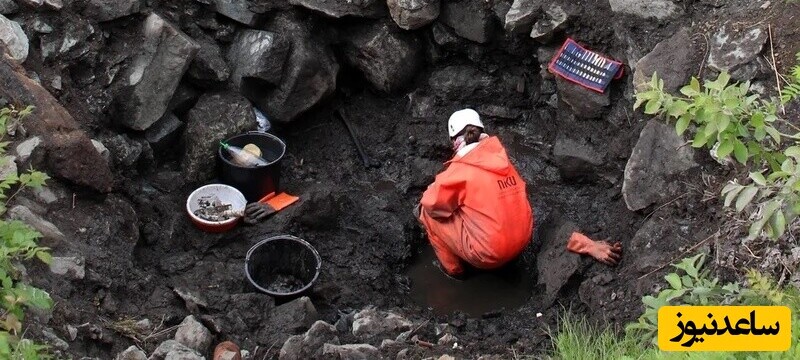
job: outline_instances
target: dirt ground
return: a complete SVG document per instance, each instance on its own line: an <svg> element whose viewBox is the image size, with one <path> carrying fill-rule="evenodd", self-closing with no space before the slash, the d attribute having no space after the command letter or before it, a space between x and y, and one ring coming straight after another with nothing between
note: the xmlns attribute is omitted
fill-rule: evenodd
<svg viewBox="0 0 800 360"><path fill-rule="evenodd" d="M542 354L551 349L547 329L555 327L564 307L604 324L621 327L642 313L641 297L660 286L664 270L641 276L676 258L719 228L720 218L726 217L715 195L728 178L742 169L724 169L703 153L702 175L685 178L686 193L677 198L635 213L628 210L621 194L623 170L647 118L632 110L630 75L611 85L611 107L601 120L577 120L564 103L553 109L539 99L540 77L534 49L522 50L523 56L508 54L501 46L487 47L478 66L524 78L526 92L511 95L499 88L468 99L454 100L431 93L427 74L448 65L465 63L463 55L451 55L418 75L413 94L384 95L371 90L363 79L346 69L340 74L337 96L292 125L275 125L274 133L287 142L281 180L285 191L303 200L256 226L242 226L222 235L205 234L191 225L184 211L186 196L200 184L187 184L180 178L179 164L166 155L151 172L118 174L119 191L103 196L55 186L67 195L50 209L51 221L76 241L87 260L87 281L71 282L49 276L45 267L31 264L30 273L35 285L48 289L57 303L49 326L63 333L67 325L78 327L80 340L70 344L69 353L76 358L86 356L107 359L136 342L151 352L167 335L145 339L119 326L121 319L148 320L166 330L191 313L174 289L188 290L206 299L201 312L205 324L218 324L227 330L217 340L233 339L249 350L260 349L259 355L276 358L285 335L274 331L268 315L273 301L257 293L244 276L244 257L254 243L272 235L291 234L307 240L322 254L322 272L310 296L322 319L334 325L343 315L370 305L396 312L423 326L419 337L435 341L434 324L450 323L462 346L458 349L415 349L420 357L445 353L470 359L483 354ZM612 238L643 253L629 251L616 269L594 263L572 280L552 307L543 307L539 288L522 307L471 317L464 314L440 315L410 300L407 269L427 243L410 211L451 153L443 126L452 110L487 103L524 108L526 115L520 120L488 119L487 132L499 136L526 182L538 225L561 218L574 222L592 239ZM576 16L567 33L591 48L623 60L630 49L643 55L682 26L702 24L694 29L715 29L720 22L734 17L746 23L772 23L776 56L781 72L794 62L793 54L800 51L799 6L775 2L765 11L751 1L678 1L686 15L667 22L647 21L632 17L615 22L607 2L579 1L567 5ZM607 153L597 179L586 182L566 182L560 177L552 149L559 134L584 139ZM342 122L332 115L336 108L344 109L369 154L381 163L380 168L364 168ZM630 242L636 233L651 220L671 223L674 230L645 250ZM73 114L85 113L85 105L76 105L84 94L68 87L59 97ZM534 241L521 257L530 277L536 277L536 254L539 245ZM435 100L422 117L412 117L412 109L426 96ZM102 123L88 123L91 131L104 131Z"/></svg>

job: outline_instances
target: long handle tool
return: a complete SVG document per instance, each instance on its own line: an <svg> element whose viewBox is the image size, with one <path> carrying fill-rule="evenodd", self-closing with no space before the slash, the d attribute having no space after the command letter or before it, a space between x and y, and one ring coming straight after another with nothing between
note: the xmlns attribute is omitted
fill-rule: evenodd
<svg viewBox="0 0 800 360"><path fill-rule="evenodd" d="M376 168L381 166L380 162L368 156L357 137L356 136L354 131L343 110L341 109L337 109L336 112L337 113L347 129L355 145L356 149L360 156L365 167L368 168Z"/></svg>

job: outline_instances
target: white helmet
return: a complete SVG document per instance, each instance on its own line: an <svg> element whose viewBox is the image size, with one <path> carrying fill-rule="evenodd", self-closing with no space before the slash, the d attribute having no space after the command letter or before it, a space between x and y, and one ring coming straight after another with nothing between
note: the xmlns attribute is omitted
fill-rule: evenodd
<svg viewBox="0 0 800 360"><path fill-rule="evenodd" d="M448 131L451 138L455 136L459 133L468 125L472 125L483 129L484 127L479 115L475 110L469 109L465 109L454 112L449 119L448 126Z"/></svg>

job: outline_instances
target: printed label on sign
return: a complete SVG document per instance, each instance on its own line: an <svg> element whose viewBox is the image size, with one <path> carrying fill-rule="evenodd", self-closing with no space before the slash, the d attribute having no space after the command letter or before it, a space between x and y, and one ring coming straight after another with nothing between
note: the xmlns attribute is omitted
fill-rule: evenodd
<svg viewBox="0 0 800 360"><path fill-rule="evenodd" d="M791 345L791 310L785 306L663 306L658 311L658 346L663 351L787 351Z"/></svg>

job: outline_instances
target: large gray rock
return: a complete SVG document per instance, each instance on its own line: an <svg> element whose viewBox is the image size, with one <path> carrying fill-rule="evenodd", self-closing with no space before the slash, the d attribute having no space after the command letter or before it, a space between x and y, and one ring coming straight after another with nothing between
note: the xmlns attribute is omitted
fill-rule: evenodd
<svg viewBox="0 0 800 360"><path fill-rule="evenodd" d="M354 30L347 40L344 50L344 56L347 62L360 70L371 84L380 90L391 93L401 89L411 81L419 70L423 59L418 40L410 35L391 30L386 24L378 24L373 26L361 27Z"/></svg>
<svg viewBox="0 0 800 360"><path fill-rule="evenodd" d="M174 340L167 340L159 345L147 360L205 360L205 358L199 353L189 348Z"/></svg>
<svg viewBox="0 0 800 360"><path fill-rule="evenodd" d="M177 329L175 336L175 340L179 343L202 354L206 353L213 339L210 331L204 326L192 315L190 315L184 319Z"/></svg>
<svg viewBox="0 0 800 360"><path fill-rule="evenodd" d="M147 360L147 355L140 349L134 345L128 348L116 356L115 360Z"/></svg>
<svg viewBox="0 0 800 360"><path fill-rule="evenodd" d="M636 63L633 79L634 85L638 91L645 90L653 74L657 73L658 77L664 80L664 90L668 92L675 92L688 83L693 72L696 68L698 57L698 52L692 43L690 29L682 28L671 37L658 44L655 48Z"/></svg>
<svg viewBox="0 0 800 360"><path fill-rule="evenodd" d="M311 10L317 11L327 16L335 18L340 18L346 16L377 18L385 14L385 7L383 2L379 0L288 0L293 5L298 5Z"/></svg>
<svg viewBox="0 0 800 360"><path fill-rule="evenodd" d="M53 257L49 267L51 272L58 275L65 276L71 279L79 280L85 278L85 260L81 257Z"/></svg>
<svg viewBox="0 0 800 360"><path fill-rule="evenodd" d="M146 140L154 151L162 151L174 145L184 124L172 113L168 113L147 130L144 135Z"/></svg>
<svg viewBox="0 0 800 360"><path fill-rule="evenodd" d="M380 358L380 353L378 349L371 345L367 344L350 344L344 345L324 344L323 351L323 356L330 359L351 360L367 360Z"/></svg>
<svg viewBox="0 0 800 360"><path fill-rule="evenodd" d="M458 2L445 2L442 6L440 17L440 21L445 24L454 29L457 34L462 37L469 40L480 43L487 43L492 39L496 29L495 18L491 9L487 8L484 1L480 0L463 0Z"/></svg>
<svg viewBox="0 0 800 360"><path fill-rule="evenodd" d="M654 118L644 128L625 168L622 192L625 201L628 208L633 211L644 209L652 204L674 196L682 187L678 181L685 172L697 166L697 164L693 159L693 148L684 145L684 140L676 134L674 128Z"/></svg>
<svg viewBox="0 0 800 360"><path fill-rule="evenodd" d="M580 273L588 264L581 256L568 251L566 246L571 234L579 229L576 225L563 219L562 215L552 215L540 227L538 236L542 246L537 256L538 283L544 286L543 303L539 304L544 308L549 307L556 299L561 290L570 280L576 274Z"/></svg>
<svg viewBox="0 0 800 360"><path fill-rule="evenodd" d="M0 14L6 15L11 14L12 14L18 11L18 6L14 0L0 0Z"/></svg>
<svg viewBox="0 0 800 360"><path fill-rule="evenodd" d="M542 44L547 44L552 40L557 32L562 30L568 25L569 15L559 5L550 3L544 6L545 13L545 17L537 21L533 26L530 35L530 37Z"/></svg>
<svg viewBox="0 0 800 360"><path fill-rule="evenodd" d="M595 178L598 167L604 163L604 152L600 151L589 143L564 137L560 137L556 140L553 152L561 177L568 180L591 179Z"/></svg>
<svg viewBox="0 0 800 360"><path fill-rule="evenodd" d="M556 82L559 98L570 107L572 111L577 117L588 119L597 118L601 116L605 110L610 104L610 100L609 91L602 93L597 92L583 87L557 76Z"/></svg>
<svg viewBox="0 0 800 360"><path fill-rule="evenodd" d="M267 27L287 37L292 47L284 67L280 85L274 88L267 88L256 94L246 92L245 95L262 109L270 119L280 122L290 122L313 107L325 98L333 94L336 87L336 83L339 67L329 47L322 41L321 37L312 35L310 29L314 25L307 20L298 18L297 15L281 13Z"/></svg>
<svg viewBox="0 0 800 360"><path fill-rule="evenodd" d="M89 0L86 4L83 12L87 17L100 22L110 21L137 13L142 9L144 0Z"/></svg>
<svg viewBox="0 0 800 360"><path fill-rule="evenodd" d="M726 24L719 29L715 35L711 38L708 62L708 66L715 70L732 72L749 63L756 59L762 51L765 44L768 39L768 32L760 27L755 27L741 32L734 28L730 24Z"/></svg>
<svg viewBox="0 0 800 360"><path fill-rule="evenodd" d="M676 13L678 9L676 5L671 0L609 0L612 11L622 13L638 16L644 18L655 18L660 20L670 17Z"/></svg>
<svg viewBox="0 0 800 360"><path fill-rule="evenodd" d="M219 45L210 37L199 31L199 36L193 37L200 47L195 59L191 64L187 71L187 76L195 82L202 85L211 86L226 81L230 75L230 69L226 61L223 57Z"/></svg>
<svg viewBox="0 0 800 360"><path fill-rule="evenodd" d="M141 131L147 129L164 115L171 99L180 81L199 49L199 45L185 34L158 15L153 13L146 19L142 29L143 39L138 53L122 78L124 82L123 87L116 96L117 108L117 116L121 124L131 129Z"/></svg>
<svg viewBox="0 0 800 360"><path fill-rule="evenodd" d="M35 214L25 206L18 205L11 208L8 212L8 216L10 219L17 220L27 224L40 233L48 245L51 245L63 243L66 239L65 235L52 223Z"/></svg>
<svg viewBox="0 0 800 360"><path fill-rule="evenodd" d="M439 16L440 10L440 0L387 0L387 3L391 17L399 27L408 30L417 29L434 21Z"/></svg>
<svg viewBox="0 0 800 360"><path fill-rule="evenodd" d="M626 245L625 251L642 255L625 258L630 261L629 266L631 270L643 275L657 268L666 262L665 258L673 257L678 252L680 247L693 245L706 238L710 229L700 226L694 226L690 220L679 217L669 217L653 216L643 224L633 237ZM642 279L636 284L646 286L649 291L653 283L646 280Z"/></svg>
<svg viewBox="0 0 800 360"><path fill-rule="evenodd" d="M279 355L279 360L301 360L322 358L323 344L339 344L336 327L322 321L316 321L305 334L292 336L284 343L280 350Z"/></svg>
<svg viewBox="0 0 800 360"><path fill-rule="evenodd" d="M182 171L185 178L189 181L198 181L210 179L214 176L218 144L221 141L249 130L253 130L256 126L255 116L251 104L244 98L239 95L228 93L210 93L203 96L189 113L186 128L184 133L185 151L182 163Z"/></svg>
<svg viewBox="0 0 800 360"><path fill-rule="evenodd" d="M380 311L370 308L359 312L355 315L352 327L353 335L364 341L372 341L381 338L393 338L403 332L410 330L412 326L412 322L395 313Z"/></svg>
<svg viewBox="0 0 800 360"><path fill-rule="evenodd" d="M455 65L434 71L429 78L428 83L436 95L444 99L464 99L476 95L485 94L493 84L493 78L489 75L474 67L466 65Z"/></svg>
<svg viewBox="0 0 800 360"><path fill-rule="evenodd" d="M220 14L231 19L248 26L255 26L259 18L259 13L253 11L251 2L247 0L213 0L215 6L215 10Z"/></svg>
<svg viewBox="0 0 800 360"><path fill-rule="evenodd" d="M273 331L282 332L290 334L294 334L308 328L320 319L316 309L308 297L302 297L290 302L274 308L270 313L270 322Z"/></svg>
<svg viewBox="0 0 800 360"><path fill-rule="evenodd" d="M0 40L4 45L11 58L20 63L24 62L27 58L29 50L29 41L27 36L21 27L19 23L11 20L0 14Z"/></svg>
<svg viewBox="0 0 800 360"><path fill-rule="evenodd" d="M249 97L257 97L259 93L263 93L265 87L273 88L279 86L283 75L284 67L290 51L290 44L285 37L272 32L256 30L242 30L237 36L228 53L228 59L232 68L231 81L238 90Z"/></svg>
<svg viewBox="0 0 800 360"><path fill-rule="evenodd" d="M531 30L534 23L540 15L543 0L514 0L513 4L505 16L504 27L506 31L513 33L529 33Z"/></svg>

